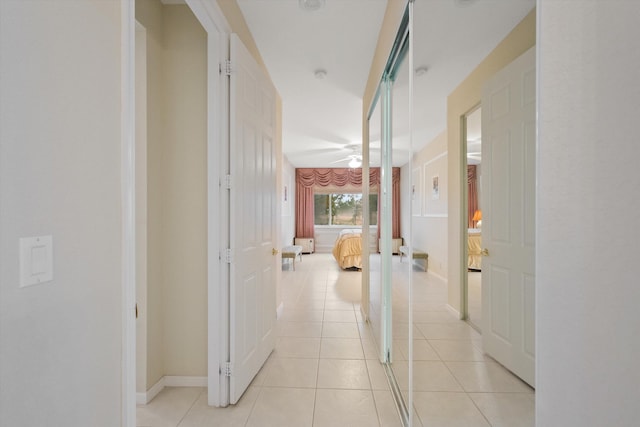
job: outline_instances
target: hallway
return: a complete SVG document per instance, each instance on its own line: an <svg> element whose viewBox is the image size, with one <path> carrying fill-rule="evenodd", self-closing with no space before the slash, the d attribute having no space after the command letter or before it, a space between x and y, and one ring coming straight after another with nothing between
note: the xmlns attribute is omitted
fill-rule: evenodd
<svg viewBox="0 0 640 427"><path fill-rule="evenodd" d="M297 262L295 272L285 265L282 276L284 311L278 325L278 338L275 350L238 404L228 408L211 408L206 405L206 388L165 388L149 405L137 407L137 423L139 427L268 426L401 426L384 372L376 357L375 343L359 312L361 273L340 270L330 254L303 255L303 262ZM528 427L534 425L534 394L532 389L482 353L480 336L467 324L458 320L446 307L446 284L434 276L424 273L413 275L417 282L414 287L414 406L414 426L489 426ZM395 342L399 350L396 373L406 368L403 349L408 346L400 339ZM401 389L407 387L400 381Z"/></svg>

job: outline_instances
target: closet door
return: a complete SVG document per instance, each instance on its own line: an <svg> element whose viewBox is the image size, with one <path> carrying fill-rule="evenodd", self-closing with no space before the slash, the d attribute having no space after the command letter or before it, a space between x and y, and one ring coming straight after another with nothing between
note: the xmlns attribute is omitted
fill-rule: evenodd
<svg viewBox="0 0 640 427"><path fill-rule="evenodd" d="M231 34L231 55L232 69L230 85L231 137L231 210L230 217L231 233L230 336L230 403L236 403L264 363L275 346L276 299L275 295L277 262L276 239L277 234L276 211L276 163L275 128L275 90L261 69L236 35Z"/></svg>

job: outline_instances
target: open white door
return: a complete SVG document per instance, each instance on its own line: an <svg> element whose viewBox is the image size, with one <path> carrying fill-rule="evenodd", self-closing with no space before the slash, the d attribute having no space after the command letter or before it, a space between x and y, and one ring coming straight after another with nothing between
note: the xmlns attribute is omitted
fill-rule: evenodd
<svg viewBox="0 0 640 427"><path fill-rule="evenodd" d="M277 257L274 249L276 244L276 156L275 133L275 91L269 80L236 35L231 34L230 123L230 141L231 201L230 224L231 228L230 317L230 403L236 403L264 363L275 346L276 299L275 294Z"/></svg>
<svg viewBox="0 0 640 427"><path fill-rule="evenodd" d="M494 358L529 384L534 386L535 345L534 331L535 283L534 277L535 221L535 148L536 144L535 87L535 48L532 48L494 76L485 86L482 96L482 145L483 189L482 193L483 219L482 235L484 250L482 273L482 327L483 345L485 352Z"/></svg>

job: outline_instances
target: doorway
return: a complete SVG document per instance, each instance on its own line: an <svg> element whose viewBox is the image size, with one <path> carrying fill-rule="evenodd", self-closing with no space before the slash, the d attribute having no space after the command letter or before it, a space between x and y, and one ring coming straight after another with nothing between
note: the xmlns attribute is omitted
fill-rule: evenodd
<svg viewBox="0 0 640 427"><path fill-rule="evenodd" d="M208 371L207 341L208 247L208 165L210 110L208 103L208 33L189 6L140 1L136 2L134 17L137 31L135 37L135 138L136 262L137 319L136 324L136 401L140 404L148 403L164 386L206 386Z"/></svg>
<svg viewBox="0 0 640 427"><path fill-rule="evenodd" d="M482 237L481 233L482 217L481 195L482 191L482 150L481 107L477 106L463 117L463 144L465 148L463 159L464 164L462 170L466 177L466 206L462 209L466 214L466 225L462 231L466 244L466 258L467 258L465 287L464 292L465 298L464 319L480 332L482 323Z"/></svg>

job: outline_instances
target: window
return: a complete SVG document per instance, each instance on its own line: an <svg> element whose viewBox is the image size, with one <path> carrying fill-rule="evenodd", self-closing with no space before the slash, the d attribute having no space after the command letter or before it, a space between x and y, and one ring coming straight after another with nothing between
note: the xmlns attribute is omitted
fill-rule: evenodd
<svg viewBox="0 0 640 427"><path fill-rule="evenodd" d="M362 225L363 221L362 212L362 193L357 193L353 194L314 194L314 225ZM377 225L377 194L369 194L370 214L370 225Z"/></svg>

